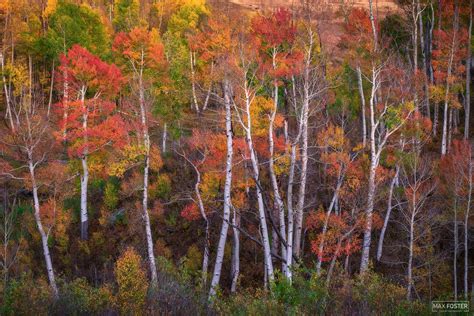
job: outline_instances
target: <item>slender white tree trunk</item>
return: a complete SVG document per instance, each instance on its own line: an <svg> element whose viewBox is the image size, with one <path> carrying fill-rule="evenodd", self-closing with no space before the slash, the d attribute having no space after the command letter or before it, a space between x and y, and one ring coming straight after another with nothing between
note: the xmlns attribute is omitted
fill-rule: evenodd
<svg viewBox="0 0 474 316"><path fill-rule="evenodd" d="M190 59L191 79L192 94L193 102L196 112L199 113L200 111L196 93L195 74L195 54L191 49L189 52Z"/></svg>
<svg viewBox="0 0 474 316"><path fill-rule="evenodd" d="M294 225L293 199L293 187L295 171L296 159L297 141L291 145L290 162L290 168L289 173L287 194L288 220L287 243L286 258L286 262L287 266L286 275L287 278L291 283L292 277L293 247Z"/></svg>
<svg viewBox="0 0 474 316"><path fill-rule="evenodd" d="M448 112L449 100L450 84L450 80L446 79L445 93L444 104L444 111L443 124L442 137L441 154L444 155L447 153L448 129ZM447 73L447 78L451 78L453 60L456 49L456 39L458 23L458 12L456 6L453 25L453 34L450 53L448 64Z"/></svg>
<svg viewBox="0 0 474 316"><path fill-rule="evenodd" d="M413 284L413 279L412 272L413 262L414 240L414 227L416 210L412 209L411 220L410 218L409 245L409 254L407 272L407 300L411 300ZM413 208L415 207L415 202L411 203L413 204Z"/></svg>
<svg viewBox="0 0 474 316"><path fill-rule="evenodd" d="M57 299L58 297L58 289L56 284L52 261L49 249L48 242L48 236L44 230L41 219L40 214L40 206L38 194L38 188L36 182L35 172L35 168L30 153L28 163L33 192L34 208L34 215L38 230L41 236L42 245L43 249L43 253L46 265L49 282L51 289L52 289L54 298Z"/></svg>
<svg viewBox="0 0 474 316"><path fill-rule="evenodd" d="M10 124L10 128L14 131L15 131L15 125L13 121L13 116L11 106L12 108L11 103L9 90L7 86L7 81L4 74L5 73L4 66L4 58L3 53L0 52L0 64L2 76L3 85L5 97L6 107L5 115L8 120Z"/></svg>
<svg viewBox="0 0 474 316"><path fill-rule="evenodd" d="M163 128L162 146L162 151L164 154L167 150L167 124L165 121Z"/></svg>
<svg viewBox="0 0 474 316"><path fill-rule="evenodd" d="M215 296L218 284L219 284L224 256L224 252L227 236L229 224L231 201L232 170L233 148L232 118L231 111L231 93L228 81L224 81L224 100L226 116L226 143L227 149L226 168L226 172L224 190L223 220L218 245L213 275L210 289L209 298L211 299Z"/></svg>
<svg viewBox="0 0 474 316"><path fill-rule="evenodd" d="M305 203L306 186L307 178L308 152L308 129L309 107L309 98L305 97L303 104L303 127L302 132L301 161L301 170L299 188L298 196L298 200L296 208L296 219L295 223L296 225L294 241L294 254L298 257L300 256L301 250L302 229L303 223L303 215ZM305 89L305 95L309 92Z"/></svg>
<svg viewBox="0 0 474 316"><path fill-rule="evenodd" d="M379 239L377 250L377 261L380 261L383 252L384 240L385 235L388 225L392 209L392 205L393 195L394 188L397 181L398 176L399 172L399 167L397 164L395 174L391 182L390 186L388 199L387 210L384 221L383 227L382 227Z"/></svg>
<svg viewBox="0 0 474 316"><path fill-rule="evenodd" d="M234 293L237 291L237 287L240 273L240 233L239 229L240 225L240 214L234 208L232 222L233 226L233 240L232 263L232 272L231 277L232 281L231 286L231 292Z"/></svg>
<svg viewBox="0 0 474 316"><path fill-rule="evenodd" d="M253 143L252 132L252 126L250 110L251 102L250 94L245 83L245 88L246 100L245 98L246 106L247 126L245 127L247 144L250 154L250 158L256 184L257 201L259 213L259 217L263 246L264 250L265 270L267 274L268 281L272 282L274 279L274 275L270 244L268 227L267 224L262 189L260 185L260 177L258 157L257 157Z"/></svg>
<svg viewBox="0 0 474 316"><path fill-rule="evenodd" d="M465 298L467 301L469 292L468 282L469 260L469 249L468 245L469 241L469 222L470 212L472 197L473 182L472 175L472 158L470 153L469 157L468 178L468 191L467 204L465 212L464 225L464 292Z"/></svg>
<svg viewBox="0 0 474 316"><path fill-rule="evenodd" d="M209 221L206 214L203 201L200 193L201 175L199 169L193 165L194 168L197 175L197 179L195 185L195 192L197 199L199 208L201 215L205 222L205 241L203 254L202 271L202 280L204 285L206 284L207 280L208 269L209 263L209 254L210 242L209 229L210 229L209 225Z"/></svg>
<svg viewBox="0 0 474 316"><path fill-rule="evenodd" d="M457 214L457 197L455 197L454 214L453 220L454 240L453 264L453 272L454 296L454 300L457 300L458 295L457 268L458 247L459 247L458 229Z"/></svg>
<svg viewBox="0 0 474 316"><path fill-rule="evenodd" d="M81 161L83 171L81 177L81 211L80 215L81 219L81 239L86 240L88 239L88 218L87 201L88 187L89 173L87 157L88 157L88 150L87 146L88 138L87 134L88 132L88 111L87 107L85 103L85 98L86 88L82 86L81 93L81 101L83 112L83 118L82 126L84 134L84 141L86 145L84 149L82 154Z"/></svg>
<svg viewBox="0 0 474 316"><path fill-rule="evenodd" d="M272 113L270 117L269 132L269 150L270 154L269 161L269 169L270 177L273 189L275 204L276 208L277 206L279 221L279 229L280 235L283 240L281 240L281 257L286 258L285 236L286 234L285 215L284 204L282 199L280 193L274 167L274 121L276 116L278 103L278 86L275 82L274 87L274 107ZM286 271L286 263L284 260L282 263L282 271L285 275Z"/></svg>
<svg viewBox="0 0 474 316"><path fill-rule="evenodd" d="M342 184L343 180L341 176L340 176L332 199L328 209L326 213L325 219L322 230L320 243L318 247L317 259L316 268L316 274L320 276L323 257L323 255L325 243L325 239L328 227L330 216L335 205L338 197L338 193Z"/></svg>
<svg viewBox="0 0 474 316"><path fill-rule="evenodd" d="M470 95L471 73L471 44L470 46L472 35L472 1L470 1L470 15L468 33L468 45L467 50L468 52L466 60L466 85L465 90L466 88L465 99L465 115L464 134L464 138L467 139L469 138L470 110L470 103L471 99Z"/></svg>
<svg viewBox="0 0 474 316"><path fill-rule="evenodd" d="M375 68L373 66L372 71L372 89L370 103L370 148L371 152L370 161L368 185L368 191L366 212L366 223L364 231L363 243L360 268L361 273L365 272L368 269L371 240L372 226L372 218L374 206L375 194L375 185L376 169L378 165L378 158L379 154L377 148L375 130L376 126L375 119L375 98L377 82L376 84L377 77Z"/></svg>
<svg viewBox="0 0 474 316"><path fill-rule="evenodd" d="M366 113L366 105L364 92L363 87L362 73L359 64L356 69L357 76L358 80L358 87L359 93L361 100L361 110L362 132L362 139L363 145L365 148L367 138L367 134Z"/></svg>
<svg viewBox="0 0 474 316"><path fill-rule="evenodd" d="M143 71L141 68L139 75L139 95L140 115L142 132L143 144L145 148L143 186L142 207L144 223L145 223L145 229L147 245L148 260L151 276L151 283L153 287L157 288L157 274L156 261L154 253L154 245L149 214L148 207L149 172L150 166L150 147L151 145L147 120L147 111L145 101L145 91L143 81Z"/></svg>

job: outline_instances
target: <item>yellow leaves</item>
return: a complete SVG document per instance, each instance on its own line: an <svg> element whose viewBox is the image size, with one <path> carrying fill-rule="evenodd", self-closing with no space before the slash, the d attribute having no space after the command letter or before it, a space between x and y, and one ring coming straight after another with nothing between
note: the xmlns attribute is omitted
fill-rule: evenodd
<svg viewBox="0 0 474 316"><path fill-rule="evenodd" d="M115 274L118 286L117 303L120 308L122 314L127 315L139 315L143 314L148 287L148 280L144 269L143 269L141 257L138 254L133 248L128 248L117 261L115 267Z"/></svg>
<svg viewBox="0 0 474 316"><path fill-rule="evenodd" d="M144 147L139 145L128 145L123 148L122 152L122 156L120 160L109 165L108 172L109 176L123 177L124 173L134 164L138 162L143 155L145 155L146 151Z"/></svg>
<svg viewBox="0 0 474 316"><path fill-rule="evenodd" d="M15 88L13 92L15 96L20 96L23 91L22 89L27 87L29 81L28 70L28 69L24 63L18 63L15 65L7 64L5 68L5 71L9 77L12 83Z"/></svg>
<svg viewBox="0 0 474 316"><path fill-rule="evenodd" d="M47 4L43 12L43 17L49 17L56 9L58 0L47 0Z"/></svg>
<svg viewBox="0 0 474 316"><path fill-rule="evenodd" d="M218 174L216 173L205 173L203 177L202 182L200 187L203 200L207 201L211 201L215 199L216 198L219 191L220 184L220 180L221 180Z"/></svg>
<svg viewBox="0 0 474 316"><path fill-rule="evenodd" d="M269 125L269 118L271 114L273 107L274 107L273 100L261 96L257 96L253 101L250 107L250 114L252 125L252 131L255 136L263 136L267 134Z"/></svg>
<svg viewBox="0 0 474 316"><path fill-rule="evenodd" d="M347 139L345 138L344 131L341 127L330 124L327 128L319 133L317 137L317 143L319 147L326 148L331 148L335 150L343 150L348 143Z"/></svg>
<svg viewBox="0 0 474 316"><path fill-rule="evenodd" d="M275 155L274 164L274 170L276 175L279 176L283 174L287 174L289 172L290 162L290 156L286 154L277 154Z"/></svg>
<svg viewBox="0 0 474 316"><path fill-rule="evenodd" d="M159 148L155 146L152 146L150 149L149 157L150 161L150 169L153 171L157 171L161 169L163 165L163 161L161 156Z"/></svg>

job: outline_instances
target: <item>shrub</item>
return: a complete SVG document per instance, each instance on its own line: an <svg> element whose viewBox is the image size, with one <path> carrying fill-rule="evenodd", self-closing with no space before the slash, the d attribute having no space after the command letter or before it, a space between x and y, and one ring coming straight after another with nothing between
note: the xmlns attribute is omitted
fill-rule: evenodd
<svg viewBox="0 0 474 316"><path fill-rule="evenodd" d="M118 287L118 292L116 298L116 303L123 315L135 315L143 314L148 290L148 282L145 271L142 266L142 261L140 257L133 248L128 248L117 261L115 267L115 274Z"/></svg>
<svg viewBox="0 0 474 316"><path fill-rule="evenodd" d="M97 315L105 312L112 306L113 296L111 291L108 285L105 285L99 288L92 287L84 278L78 278L69 283L66 283L61 286L59 300L53 305L53 313L60 315Z"/></svg>

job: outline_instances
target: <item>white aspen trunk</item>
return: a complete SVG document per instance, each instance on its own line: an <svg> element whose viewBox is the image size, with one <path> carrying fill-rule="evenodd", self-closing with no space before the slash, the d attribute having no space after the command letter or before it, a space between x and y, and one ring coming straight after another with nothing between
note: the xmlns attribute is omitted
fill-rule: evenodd
<svg viewBox="0 0 474 316"><path fill-rule="evenodd" d="M199 113L200 111L198 102L196 94L195 79L195 68L194 70L195 64L195 60L194 53L191 49L189 52L190 58L191 78L192 94L193 102L196 112Z"/></svg>
<svg viewBox="0 0 474 316"><path fill-rule="evenodd" d="M5 73L4 66L4 58L3 53L0 52L0 62L2 77L4 91L5 97L6 107L5 116L8 120L10 124L10 128L14 131L15 131L15 125L13 121L13 116L11 107L11 102L10 97L9 90L7 86L7 82L4 73Z"/></svg>
<svg viewBox="0 0 474 316"><path fill-rule="evenodd" d="M377 250L377 256L376 254L377 261L380 261L383 252L384 240L385 235L388 225L392 209L392 205L393 195L394 188L397 181L398 176L399 172L399 167L397 164L396 169L396 171L394 177L391 182L389 190L388 202L387 206L387 210L384 221L383 227L382 227L379 239Z"/></svg>
<svg viewBox="0 0 474 316"><path fill-rule="evenodd" d="M454 112L452 108L448 110L448 126L447 137L447 141L446 152L449 152L450 147L451 149L452 131L453 133L454 117L453 119Z"/></svg>
<svg viewBox="0 0 474 316"><path fill-rule="evenodd" d="M85 101L86 88L83 86L80 91L81 95L81 103L83 111L82 124L84 135L84 141L86 145L83 151L81 159L82 168L83 170L81 176L81 203L80 201L81 211L80 215L81 219L81 240L88 240L88 219L87 200L88 188L89 172L87 159L88 155L88 149L87 145L88 139L87 132L88 134L88 110Z"/></svg>
<svg viewBox="0 0 474 316"><path fill-rule="evenodd" d="M418 6L415 6L414 1L412 1L412 6L413 28L413 33L412 38L414 51L413 49L413 74L417 74L416 73L418 69L418 25L417 21L418 17ZM416 89L415 88L414 96L414 100L415 108L418 112L419 107L418 102L418 95Z"/></svg>
<svg viewBox="0 0 474 316"><path fill-rule="evenodd" d="M42 245L43 249L43 253L46 265L47 273L51 290L52 288L54 298L57 299L58 297L58 289L56 284L52 261L49 249L48 242L48 237L44 230L41 219L40 214L40 206L38 194L38 188L36 182L35 172L35 168L31 157L31 153L28 154L29 158L28 163L31 180L32 184L34 204L34 215L38 230L41 236Z"/></svg>
<svg viewBox="0 0 474 316"><path fill-rule="evenodd" d="M48 103L47 112L47 116L49 119L53 96L54 85L55 75L54 77L55 72L54 70L55 64L54 59L52 63L51 74L51 79L49 96Z"/></svg>
<svg viewBox="0 0 474 316"><path fill-rule="evenodd" d="M325 242L325 238L329 222L330 216L335 205L337 200L339 190L342 184L343 179L340 177L338 180L337 186L332 199L329 207L326 213L325 219L322 230L321 235L322 236L320 242L318 249L317 257L316 270L316 274L320 276L323 258L323 254Z"/></svg>
<svg viewBox="0 0 474 316"><path fill-rule="evenodd" d="M274 107L272 113L270 117L269 130L269 172L272 185L273 189L275 204L278 212L279 224L279 229L280 235L283 240L281 240L281 256L286 259L286 249L285 244L286 240L284 240L286 234L285 215L284 204L282 199L280 193L277 180L275 173L274 166L274 122L276 116L278 103L278 87L276 82L274 85ZM285 275L286 271L286 263L284 260L282 263L282 271Z"/></svg>
<svg viewBox="0 0 474 316"><path fill-rule="evenodd" d="M162 152L165 153L166 153L167 149L167 124L165 121L163 128L162 146Z"/></svg>
<svg viewBox="0 0 474 316"><path fill-rule="evenodd" d="M414 249L413 245L414 241L414 227L416 210L414 209L415 207L415 202L413 201L411 218L410 222L409 243L409 256L407 272L407 300L411 300L413 284L412 268L413 264L413 253Z"/></svg>
<svg viewBox="0 0 474 316"><path fill-rule="evenodd" d="M63 119L64 123L63 132L63 142L67 142L67 129L68 109L69 94L68 73L66 69L63 74L64 78L62 79L64 80L63 87Z"/></svg>
<svg viewBox="0 0 474 316"><path fill-rule="evenodd" d="M331 278L334 270L335 264L337 260L337 256L339 255L342 244L343 239L340 239L337 244L337 246L332 258L331 261L328 271L326 279L326 287L328 287L330 283Z"/></svg>
<svg viewBox="0 0 474 316"><path fill-rule="evenodd" d="M143 140L143 144L145 148L143 186L142 208L145 227L147 246L148 260L151 276L151 283L152 287L156 288L158 284L156 262L154 252L154 246L149 214L148 207L149 172L150 160L150 147L151 145L147 121L147 113L145 101L145 94L143 80L143 68L141 68L139 74L139 95L140 115Z"/></svg>
<svg viewBox="0 0 474 316"><path fill-rule="evenodd" d="M425 94L423 102L425 106L425 111L427 118L431 118L429 102L429 83L428 74L427 55L426 42L425 44L424 32L423 15L420 13L419 19L420 39L420 44L422 55L422 60L424 76L424 92ZM420 12L420 2L417 0L417 11Z"/></svg>
<svg viewBox="0 0 474 316"><path fill-rule="evenodd" d="M301 169L299 189L298 196L298 200L296 208L296 219L295 223L296 225L294 241L294 254L299 258L301 251L302 228L303 222L303 214L305 203L306 186L307 176L308 154L308 135L309 101L306 96L303 102L303 111L302 134L301 163ZM307 88L305 94L308 94Z"/></svg>
<svg viewBox="0 0 474 316"><path fill-rule="evenodd" d="M438 127L439 121L439 102L435 102L434 116L433 125L433 136L437 136ZM442 10L438 10L438 21L439 19L438 26L438 32L441 32ZM438 0L438 8L441 8L441 0ZM432 81L434 84L434 78L433 67L432 70ZM434 9L432 9L432 17L434 17ZM433 34L433 32L430 33Z"/></svg>
<svg viewBox="0 0 474 316"><path fill-rule="evenodd" d="M199 170L194 164L193 166L197 175L197 179L195 185L195 192L197 199L199 208L201 215L205 222L205 241L203 254L202 271L202 277L203 285L205 286L207 279L209 260L210 237L209 234L209 221L206 214L203 201L200 193L201 175Z"/></svg>
<svg viewBox="0 0 474 316"><path fill-rule="evenodd" d="M357 76L358 80L358 87L359 93L361 100L361 108L362 112L361 116L362 124L362 140L364 148L366 146L367 134L366 113L366 105L364 92L363 87L362 74L360 66L358 65L356 69Z"/></svg>
<svg viewBox="0 0 474 316"><path fill-rule="evenodd" d="M239 229L240 225L240 215L234 208L233 213L233 217L232 221L233 227L233 239L232 262L232 272L231 277L232 281L231 286L231 293L235 293L237 291L237 287L240 273L240 233Z"/></svg>
<svg viewBox="0 0 474 316"><path fill-rule="evenodd" d="M471 204L472 196L473 183L472 178L472 158L470 152L469 158L468 177L469 177L468 181L469 185L468 191L467 204L465 212L464 225L464 295L466 300L468 299L469 291L468 285L469 257L469 249L468 245L469 239L469 221Z"/></svg>
<svg viewBox="0 0 474 316"><path fill-rule="evenodd" d="M212 81L209 84L209 85L206 96L203 106L202 111L205 111L207 108L209 101L213 84ZM215 64L211 63L211 67L210 74L212 77L214 66L214 65Z"/></svg>
<svg viewBox="0 0 474 316"><path fill-rule="evenodd" d="M375 185L376 169L378 165L378 159L379 153L377 152L375 130L376 126L375 119L375 105L376 83L377 77L375 68L372 68L372 89L370 103L370 148L371 152L368 185L368 191L366 212L366 223L364 231L363 244L361 257L360 272L363 273L368 269L371 240L372 224L372 219L375 195Z"/></svg>
<svg viewBox="0 0 474 316"><path fill-rule="evenodd" d="M441 154L444 155L447 153L447 136L448 114L449 97L450 85L450 81L447 79L446 81L445 93L444 104L444 111L443 126L442 137ZM453 60L455 52L456 40L458 20L458 12L456 6L455 11L453 26L453 35L449 60L448 65L447 74L447 78L450 78L451 77Z"/></svg>
<svg viewBox="0 0 474 316"><path fill-rule="evenodd" d="M224 99L226 115L226 143L227 147L226 170L226 175L224 189L224 196L223 219L219 240L216 256L216 258L213 275L210 288L209 299L211 299L215 296L218 284L219 284L224 256L224 252L229 224L231 201L232 170L233 148L232 118L231 111L231 100L229 83L224 80Z"/></svg>
<svg viewBox="0 0 474 316"><path fill-rule="evenodd" d="M291 282L292 278L293 247L294 225L293 199L293 188L296 160L297 141L291 145L290 162L290 168L288 182L287 196L288 218L287 244L286 257L286 263L287 267L286 274L287 279Z"/></svg>
<svg viewBox="0 0 474 316"><path fill-rule="evenodd" d="M459 243L458 238L458 233L457 212L457 197L455 197L454 216L453 220L454 232L454 243L453 264L453 272L454 294L454 300L457 300L458 294L457 270L457 260Z"/></svg>
<svg viewBox="0 0 474 316"><path fill-rule="evenodd" d="M263 198L263 193L261 190L259 172L259 164L253 143L251 126L252 127L250 111L251 101L250 95L246 82L245 85L245 100L246 106L247 126L245 127L247 144L250 154L250 158L256 184L257 204L258 204L260 227L261 228L262 240L264 251L265 269L267 276L267 280L271 282L274 280L274 275L270 244L268 226L267 226L265 210Z"/></svg>
<svg viewBox="0 0 474 316"><path fill-rule="evenodd" d="M471 99L470 94L471 72L471 44L470 46L472 35L472 1L470 1L470 13L468 33L468 43L467 52L468 52L466 60L466 85L465 90L466 88L465 99L465 115L464 134L464 138L467 139L469 138L470 110L470 103Z"/></svg>

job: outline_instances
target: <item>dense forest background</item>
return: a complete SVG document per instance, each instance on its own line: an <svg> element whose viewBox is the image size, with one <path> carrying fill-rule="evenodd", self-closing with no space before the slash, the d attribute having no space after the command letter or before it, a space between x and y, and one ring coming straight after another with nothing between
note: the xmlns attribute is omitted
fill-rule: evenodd
<svg viewBox="0 0 474 316"><path fill-rule="evenodd" d="M3 118L0 127L0 295L2 315L139 315L143 314L334 315L430 314L433 300L471 300L474 289L472 218L473 174L471 94L472 48L472 0L397 0L387 11L369 0L365 7L346 1L303 0L285 8L240 6L227 1L175 0L0 0L0 110Z"/></svg>

